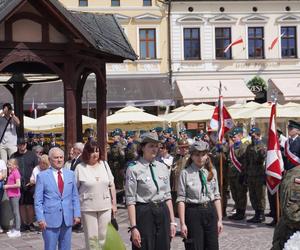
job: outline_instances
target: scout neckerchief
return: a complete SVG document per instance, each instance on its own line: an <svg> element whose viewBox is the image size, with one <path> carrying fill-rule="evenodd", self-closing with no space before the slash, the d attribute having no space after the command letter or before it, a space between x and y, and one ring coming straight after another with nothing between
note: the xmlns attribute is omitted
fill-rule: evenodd
<svg viewBox="0 0 300 250"><path fill-rule="evenodd" d="M206 177L204 173L204 170L202 169L199 170L199 175L201 183L201 193L207 195L208 193L207 182ZM204 187L205 189L205 194L204 191Z"/></svg>
<svg viewBox="0 0 300 250"><path fill-rule="evenodd" d="M234 150L234 146L232 146L234 145L230 146L230 158L233 164L237 170L241 173L242 171L242 164L240 163L235 155Z"/></svg>
<svg viewBox="0 0 300 250"><path fill-rule="evenodd" d="M290 162L295 166L296 166L300 165L300 158L294 154L290 151L290 145L288 141L288 139L285 143L285 154Z"/></svg>
<svg viewBox="0 0 300 250"><path fill-rule="evenodd" d="M156 187L157 191L157 193L159 193L159 189L157 181L155 175L153 167L155 167L155 165L151 162L149 165L152 178L153 181Z"/></svg>

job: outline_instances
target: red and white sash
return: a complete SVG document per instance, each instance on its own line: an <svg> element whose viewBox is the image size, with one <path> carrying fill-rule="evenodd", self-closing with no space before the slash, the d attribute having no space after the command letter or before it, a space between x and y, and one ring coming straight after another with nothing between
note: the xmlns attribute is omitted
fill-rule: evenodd
<svg viewBox="0 0 300 250"><path fill-rule="evenodd" d="M296 166L300 165L300 158L294 154L290 151L290 146L288 140L287 140L285 144L285 154L288 159L292 164Z"/></svg>
<svg viewBox="0 0 300 250"><path fill-rule="evenodd" d="M233 164L237 170L241 173L242 171L242 164L239 162L234 153L234 147L232 146L230 146L230 158Z"/></svg>

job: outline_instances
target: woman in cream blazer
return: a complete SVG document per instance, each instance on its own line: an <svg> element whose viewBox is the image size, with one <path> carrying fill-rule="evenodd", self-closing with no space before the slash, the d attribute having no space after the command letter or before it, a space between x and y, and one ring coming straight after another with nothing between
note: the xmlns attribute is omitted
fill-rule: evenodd
<svg viewBox="0 0 300 250"><path fill-rule="evenodd" d="M85 144L82 155L82 162L76 167L75 172L79 192L81 209L86 246L86 249L94 249L96 245L102 247L105 241L107 226L111 219L112 214L114 216L116 212L116 194L114 182L114 178L108 165L107 162L100 160L101 155L100 150L96 141L90 141Z"/></svg>

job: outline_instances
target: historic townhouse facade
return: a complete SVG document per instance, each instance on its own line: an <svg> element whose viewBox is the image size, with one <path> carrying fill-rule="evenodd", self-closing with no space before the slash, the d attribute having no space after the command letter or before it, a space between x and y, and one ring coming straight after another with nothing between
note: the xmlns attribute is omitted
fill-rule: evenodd
<svg viewBox="0 0 300 250"><path fill-rule="evenodd" d="M300 1L182 1L172 0L171 5L171 27L172 77L173 85L177 92L177 99L185 103L214 102L218 93L218 87L221 81L224 100L230 102L240 102L253 99L253 95L246 86L247 82L257 75L268 83L268 99L276 92L281 103L300 100L300 40Z"/></svg>
<svg viewBox="0 0 300 250"><path fill-rule="evenodd" d="M108 64L106 68L107 70L108 92L108 107L119 107L130 104L137 106L171 106L173 102L170 90L170 83L168 75L169 68L168 65L168 36L167 29L168 22L165 5L162 1L152 0L103 0L99 1L85 0L60 0L70 10L105 13L114 13L132 46L138 56L138 60L134 61L127 61L121 64ZM94 78L91 75L90 79Z"/></svg>

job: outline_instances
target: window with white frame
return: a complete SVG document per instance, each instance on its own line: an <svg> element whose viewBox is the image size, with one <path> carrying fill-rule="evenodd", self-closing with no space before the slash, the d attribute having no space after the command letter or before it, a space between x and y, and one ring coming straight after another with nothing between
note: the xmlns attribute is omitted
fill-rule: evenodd
<svg viewBox="0 0 300 250"><path fill-rule="evenodd" d="M143 0L143 6L152 6L152 0Z"/></svg>
<svg viewBox="0 0 300 250"><path fill-rule="evenodd" d="M297 41L296 30L297 32L296 26L288 26L284 27L281 27L281 54L282 58L296 58L297 56Z"/></svg>
<svg viewBox="0 0 300 250"><path fill-rule="evenodd" d="M231 53L232 55L231 48L226 52L225 51L226 47L231 43L231 28L229 27L224 27L226 28L217 27L219 28L215 28L215 47L216 59L230 59L232 58Z"/></svg>
<svg viewBox="0 0 300 250"><path fill-rule="evenodd" d="M200 28L185 28L183 29L184 45L184 60L199 60L201 59L200 54Z"/></svg>
<svg viewBox="0 0 300 250"><path fill-rule="evenodd" d="M251 59L263 59L264 57L264 28L262 27L249 27L248 30L248 58Z"/></svg>
<svg viewBox="0 0 300 250"><path fill-rule="evenodd" d="M88 0L79 0L79 5L80 7L84 7L88 6Z"/></svg>
<svg viewBox="0 0 300 250"><path fill-rule="evenodd" d="M139 39L140 55L140 59L156 59L156 29L146 28L148 29L146 29L142 28L144 29L139 29Z"/></svg>

